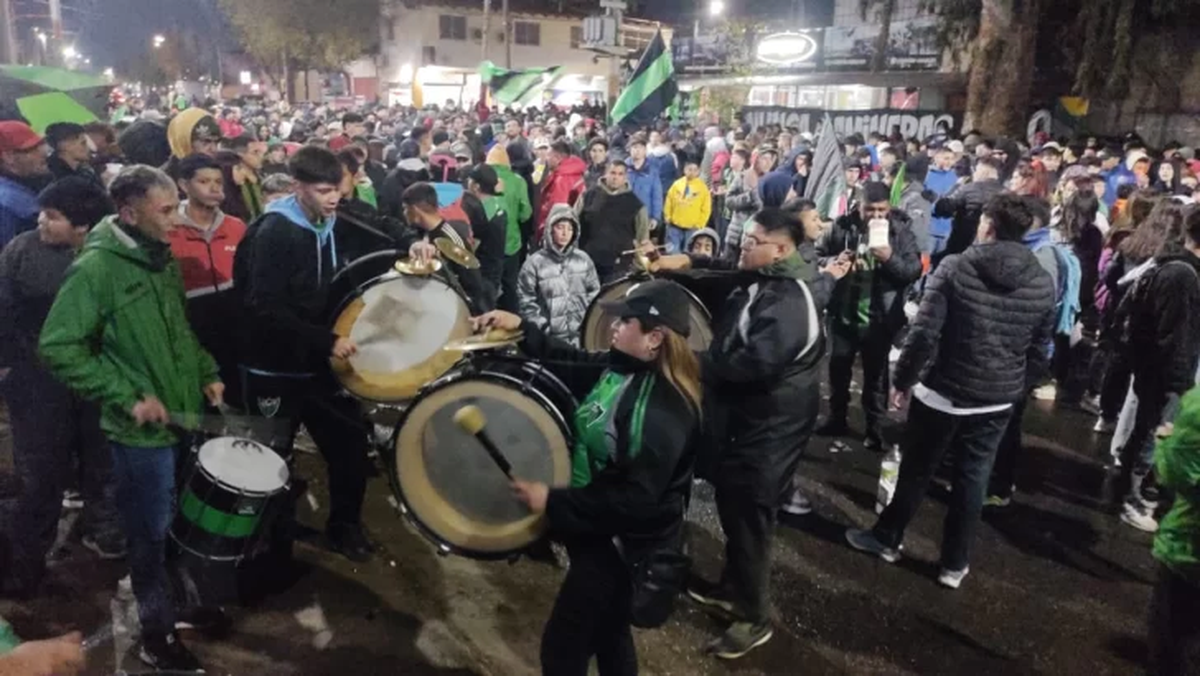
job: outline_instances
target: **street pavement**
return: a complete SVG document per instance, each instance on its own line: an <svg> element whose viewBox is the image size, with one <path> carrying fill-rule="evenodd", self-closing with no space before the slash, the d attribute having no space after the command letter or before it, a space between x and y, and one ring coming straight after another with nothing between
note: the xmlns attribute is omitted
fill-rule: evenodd
<svg viewBox="0 0 1200 676"><path fill-rule="evenodd" d="M872 524L880 458L852 441L850 452L830 453L828 439L814 438L799 472L816 510L809 516L784 518L774 550L775 639L742 660L726 664L704 655L703 648L724 626L684 599L667 627L635 633L642 673L668 676L834 674L1008 675L1013 674L1139 674L1145 657L1145 619L1154 567L1149 552L1151 537L1117 522L1104 465L1109 439L1089 432L1092 419L1076 411L1054 411L1046 401L1030 405L1016 499L1011 507L987 515L976 540L970 574L958 592L940 588L935 581L945 496L935 487L909 529L902 561L894 566L852 550L843 543L843 529ZM324 550L318 537L297 546L306 571L289 589L250 608L233 608L234 632L222 641L184 633L212 674L277 676L309 675L537 674L539 637L564 570L535 561L485 562L441 555L398 514L385 481L373 480L366 506L366 523L381 552L373 562L359 566ZM110 604L123 564L99 562L75 542L55 567L48 596L22 605L0 600L0 612L28 639L78 629L89 633L111 619ZM723 544L710 486L698 484L689 517L696 573L711 580L719 575ZM317 528L323 523L325 479L318 456L301 455L300 471L310 477L316 506L306 504L300 519ZM118 662L111 644L91 653L87 674L113 674ZM0 490L11 489L10 438L0 423ZM121 660L131 673L141 673L135 657Z"/></svg>

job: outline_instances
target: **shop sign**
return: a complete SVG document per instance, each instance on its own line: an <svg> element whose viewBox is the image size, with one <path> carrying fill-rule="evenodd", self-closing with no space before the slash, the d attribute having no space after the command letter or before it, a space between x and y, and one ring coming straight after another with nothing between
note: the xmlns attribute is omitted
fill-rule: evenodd
<svg viewBox="0 0 1200 676"><path fill-rule="evenodd" d="M756 49L756 56L759 61L772 65L783 66L789 66L811 61L818 51L819 45L813 37L803 33L785 32L766 36L759 40Z"/></svg>
<svg viewBox="0 0 1200 676"><path fill-rule="evenodd" d="M921 140L938 133L958 134L962 121L961 114L942 111L904 111L888 109L878 109L858 111L826 111L821 109L774 106L744 106L742 110L742 119L754 129L770 124L777 124L785 128L794 128L801 132L817 133L824 115L828 113L839 136L857 133L865 137L873 131L888 136L896 126L905 138L915 137Z"/></svg>

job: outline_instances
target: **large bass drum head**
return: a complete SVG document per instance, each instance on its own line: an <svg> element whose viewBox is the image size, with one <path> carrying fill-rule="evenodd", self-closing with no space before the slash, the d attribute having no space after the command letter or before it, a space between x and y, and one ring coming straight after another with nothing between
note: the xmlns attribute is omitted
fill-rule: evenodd
<svg viewBox="0 0 1200 676"><path fill-rule="evenodd" d="M421 387L442 375L456 363L462 354L442 349L449 341L472 336L469 308L460 295L441 279L393 274L382 277L367 285L337 313L333 329L338 336L348 337L358 345L358 353L347 360L331 359L331 365L336 377L351 394L367 400L389 403L409 400L416 396Z"/></svg>
<svg viewBox="0 0 1200 676"><path fill-rule="evenodd" d="M488 379L460 379L435 389L416 400L401 423L396 444L397 487L412 519L433 538L460 554L481 558L500 558L523 549L541 538L546 526L544 517L535 515L513 497L509 481L476 438L466 433L453 422L453 415L469 403L479 407L487 418L486 432L512 465L513 476L558 487L569 485L571 472L570 453L561 418L542 404L508 384Z"/></svg>
<svg viewBox="0 0 1200 676"><path fill-rule="evenodd" d="M603 309L600 304L605 301L622 299L640 280L627 278L615 281L603 287L588 309L581 327L581 347L588 351L609 351L611 344L612 324L618 317ZM707 350L712 341L711 317L708 309L688 290L690 305L689 315L691 332L687 342L693 351L701 352Z"/></svg>

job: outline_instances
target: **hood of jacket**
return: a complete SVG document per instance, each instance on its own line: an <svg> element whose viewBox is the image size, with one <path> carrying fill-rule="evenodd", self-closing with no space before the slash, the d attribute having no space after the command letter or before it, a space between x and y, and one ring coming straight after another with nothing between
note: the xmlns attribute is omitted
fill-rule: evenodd
<svg viewBox="0 0 1200 676"><path fill-rule="evenodd" d="M1045 272L1036 258L1027 246L1020 242L995 241L971 246L963 254L963 262L972 266L978 271L981 280L991 288L1006 292L1010 292L1029 284L1032 279Z"/></svg>
<svg viewBox="0 0 1200 676"><path fill-rule="evenodd" d="M523 168L530 169L533 167L534 163L527 144L523 140L509 143L504 147L510 160L510 166L519 170ZM496 144L498 148L502 146Z"/></svg>
<svg viewBox="0 0 1200 676"><path fill-rule="evenodd" d="M120 224L118 215L110 215L102 220L88 235L83 246L83 251L94 250L106 251L151 269L155 267L151 258L151 254L136 233L131 234L132 226ZM168 252L170 247L164 243Z"/></svg>
<svg viewBox="0 0 1200 676"><path fill-rule="evenodd" d="M618 189L614 189L610 187L605 179L601 178L596 184L609 195L618 195L632 191L632 185L627 181L624 186Z"/></svg>
<svg viewBox="0 0 1200 676"><path fill-rule="evenodd" d="M580 224L573 209L565 204L556 204L551 209L546 222L547 226L544 230L542 245L546 252L559 259L569 255L573 252L578 242L580 233ZM572 238L566 247L560 250L554 245L552 232L554 224L563 220L567 220L571 222L573 230Z"/></svg>
<svg viewBox="0 0 1200 676"><path fill-rule="evenodd" d="M711 238L714 244L714 252L719 252L720 239L718 233L714 229L705 227L690 233L686 239L685 248L690 251L693 241L699 237L707 237Z"/></svg>
<svg viewBox="0 0 1200 676"><path fill-rule="evenodd" d="M195 108L190 108L176 115L170 122L167 129L167 134L172 154L176 159L182 159L193 153L193 141L199 132L217 139L221 137L220 127L213 116L203 109Z"/></svg>
<svg viewBox="0 0 1200 676"><path fill-rule="evenodd" d="M423 174L427 177L423 180L428 180L428 168L425 162L418 157L405 158L396 164L396 170L405 172L411 175L419 175Z"/></svg>
<svg viewBox="0 0 1200 676"><path fill-rule="evenodd" d="M336 240L333 236L336 214L328 217L322 222L318 224L311 223L308 218L295 195L291 195L271 202L265 208L266 213L273 213L281 215L300 228L313 233L316 242L315 253L317 263L318 277L320 279L323 262L322 249L326 241L330 243L332 260L337 261L337 245Z"/></svg>
<svg viewBox="0 0 1200 676"><path fill-rule="evenodd" d="M553 170L555 175L569 178L580 179L584 177L587 170L587 166L581 158L573 155L563 159L557 168Z"/></svg>
<svg viewBox="0 0 1200 676"><path fill-rule="evenodd" d="M769 173L760 180L760 194L764 203L777 207L782 205L792 186L793 175L782 169L778 169Z"/></svg>
<svg viewBox="0 0 1200 676"><path fill-rule="evenodd" d="M780 164L776 171L786 172L790 177L795 177L797 173L795 166L796 159L803 153L807 151L807 146L799 145L790 150L785 158L784 162Z"/></svg>
<svg viewBox="0 0 1200 676"><path fill-rule="evenodd" d="M496 144L487 154L486 159L486 163L493 166L511 167L512 165L509 154L505 147Z"/></svg>
<svg viewBox="0 0 1200 676"><path fill-rule="evenodd" d="M707 152L714 154L726 150L727 147L724 139L720 137L715 137L708 140L705 147Z"/></svg>

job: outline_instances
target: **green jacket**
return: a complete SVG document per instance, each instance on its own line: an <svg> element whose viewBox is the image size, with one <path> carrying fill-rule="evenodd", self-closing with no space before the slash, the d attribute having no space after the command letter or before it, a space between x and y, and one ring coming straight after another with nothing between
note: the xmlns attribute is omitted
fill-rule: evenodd
<svg viewBox="0 0 1200 676"><path fill-rule="evenodd" d="M40 355L56 376L76 392L102 405L101 429L111 441L134 447L151 448L177 444L176 436L160 425L137 426L131 415L132 406L147 395L155 395L172 414L199 414L204 408L203 386L219 380L216 362L200 345L185 316L185 294L177 260L168 256L165 268L156 271L146 250L119 226L114 215L101 222L88 237L81 255L71 266L41 332Z"/></svg>
<svg viewBox="0 0 1200 676"><path fill-rule="evenodd" d="M1200 584L1200 388L1192 390L1182 398L1180 410L1174 422L1174 430L1171 436L1159 442L1155 453L1157 474L1160 483L1174 492L1175 498L1170 510L1161 521L1153 544L1153 555L1175 573L1196 584Z"/></svg>
<svg viewBox="0 0 1200 676"><path fill-rule="evenodd" d="M506 234L505 255L510 256L520 252L522 241L520 223L531 218L533 212L529 197L527 182L506 165L492 164L503 186L503 195L505 203L507 221Z"/></svg>

